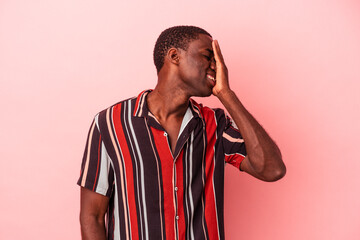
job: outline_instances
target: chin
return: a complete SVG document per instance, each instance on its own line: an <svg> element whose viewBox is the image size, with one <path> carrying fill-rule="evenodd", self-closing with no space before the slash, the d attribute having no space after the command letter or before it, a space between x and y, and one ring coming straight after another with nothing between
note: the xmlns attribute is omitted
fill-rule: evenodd
<svg viewBox="0 0 360 240"><path fill-rule="evenodd" d="M208 97L212 95L212 86L211 88L207 86L206 87L202 86L201 85L201 89L200 87L195 87L191 89L191 91L190 96L199 97Z"/></svg>
<svg viewBox="0 0 360 240"><path fill-rule="evenodd" d="M199 97L208 97L212 95L212 90L209 91L200 93L194 96Z"/></svg>

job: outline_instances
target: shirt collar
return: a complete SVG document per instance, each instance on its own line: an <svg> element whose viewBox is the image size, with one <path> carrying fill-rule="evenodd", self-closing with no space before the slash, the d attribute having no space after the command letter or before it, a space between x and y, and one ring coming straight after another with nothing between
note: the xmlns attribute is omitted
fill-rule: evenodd
<svg viewBox="0 0 360 240"><path fill-rule="evenodd" d="M133 112L133 116L136 117L148 117L150 113L147 104L146 98L148 94L152 91L152 89L148 89L141 92L138 96L136 100L135 107ZM195 117L203 118L203 117L200 110L201 109L201 105L199 104L194 100L190 98L189 105L190 109L191 109L194 116Z"/></svg>

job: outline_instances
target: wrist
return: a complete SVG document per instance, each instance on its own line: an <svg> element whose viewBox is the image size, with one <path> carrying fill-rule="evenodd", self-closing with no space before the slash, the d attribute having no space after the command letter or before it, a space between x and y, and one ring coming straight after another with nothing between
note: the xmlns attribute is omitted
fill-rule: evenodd
<svg viewBox="0 0 360 240"><path fill-rule="evenodd" d="M232 98L235 93L229 88L225 88L221 90L217 93L216 97L217 96L218 97L220 101L222 101L229 98Z"/></svg>

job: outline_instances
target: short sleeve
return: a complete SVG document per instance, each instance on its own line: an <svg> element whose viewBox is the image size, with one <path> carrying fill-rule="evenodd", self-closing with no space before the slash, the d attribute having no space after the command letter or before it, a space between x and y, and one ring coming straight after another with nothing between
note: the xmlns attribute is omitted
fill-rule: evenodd
<svg viewBox="0 0 360 240"><path fill-rule="evenodd" d="M240 169L240 164L247 154L246 151L244 140L238 128L231 118L227 115L225 115L225 127L222 136L224 150L225 156L225 162L230 164L234 166L239 169Z"/></svg>
<svg viewBox="0 0 360 240"><path fill-rule="evenodd" d="M91 125L88 135L87 139L84 153L82 161L81 168L80 177L77 183L78 185L108 197L110 197L112 192L113 187L114 179L113 169L108 155L101 137L101 135L98 124L98 114L94 119Z"/></svg>

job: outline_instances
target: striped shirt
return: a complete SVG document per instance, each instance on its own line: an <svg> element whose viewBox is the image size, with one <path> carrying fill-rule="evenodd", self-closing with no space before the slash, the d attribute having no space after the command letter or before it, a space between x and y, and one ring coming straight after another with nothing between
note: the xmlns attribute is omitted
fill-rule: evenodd
<svg viewBox="0 0 360 240"><path fill-rule="evenodd" d="M98 113L93 120L88 136L82 163L80 177L78 181L79 185L110 198L106 219L107 231L107 239L159 240L188 239L205 240L224 239L224 218L223 214L224 192L224 171L225 163L229 163L238 168L246 154L245 145L239 131L222 109L213 109L205 107L191 99L188 110L184 116L174 153L170 150L170 141L167 133L147 107L146 96L152 90L148 90L141 93L136 97L118 103Z"/></svg>

